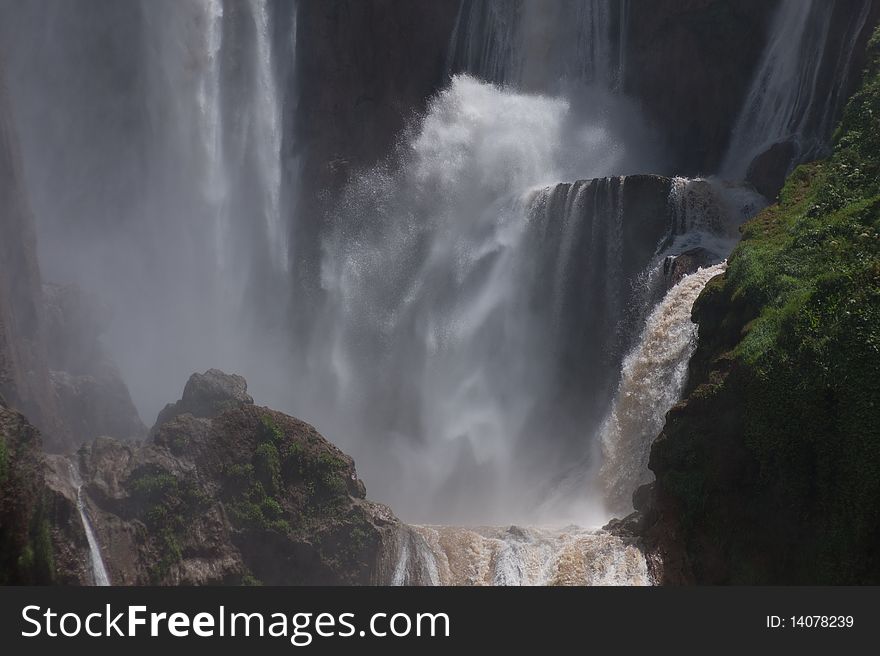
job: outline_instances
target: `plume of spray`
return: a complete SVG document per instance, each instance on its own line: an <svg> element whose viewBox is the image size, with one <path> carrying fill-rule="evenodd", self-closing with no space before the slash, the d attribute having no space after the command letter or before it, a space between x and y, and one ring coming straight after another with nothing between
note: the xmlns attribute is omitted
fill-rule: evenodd
<svg viewBox="0 0 880 656"><path fill-rule="evenodd" d="M540 259L555 255L541 252L541 235L546 226L533 208L544 186L560 180L595 177L610 170L626 173L652 167L653 134L640 125L638 114L625 100L596 88L585 90L593 102L520 93L457 75L401 143L398 163L363 172L345 192L334 217L334 231L325 241L322 279L327 298L314 344L309 347L308 389L296 390L308 419L341 441L359 462L372 496L390 502L403 517L470 519L509 516L528 492L515 461L515 447L536 404L552 402L541 396L551 374L548 318L534 315L530 299L549 292L534 275ZM638 157L631 156L622 135L638 143ZM393 471L395 475L370 478L369 472ZM563 436L547 434L547 449ZM479 494L479 509L468 501Z"/></svg>

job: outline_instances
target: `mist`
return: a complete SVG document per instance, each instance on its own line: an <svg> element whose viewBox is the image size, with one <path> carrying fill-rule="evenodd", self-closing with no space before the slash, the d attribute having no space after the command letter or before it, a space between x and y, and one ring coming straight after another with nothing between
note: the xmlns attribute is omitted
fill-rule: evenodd
<svg viewBox="0 0 880 656"><path fill-rule="evenodd" d="M666 295L663 260L699 246L715 266L726 257L737 239L736 226L761 207L753 192L716 180L698 180L700 207L684 207L691 180L670 180L674 164L661 127L626 90L628 2L464 2L450 40L443 83L379 162L355 170L330 201L326 218L301 215L302 199L328 193L300 185L300 150L294 139L298 102L297 53L296 3L271 0L0 1L0 35L20 134L28 190L37 220L40 262L47 281L78 284L110 311L104 339L147 426L179 393L190 374L214 367L244 375L257 402L299 416L355 457L371 498L389 503L403 520L422 522L602 524L613 511L627 510L632 488L648 479L646 449L681 390L695 335L688 307L710 276L705 273L673 296L676 343L661 383L665 392L632 407L625 386L636 387L652 310ZM792 125L807 125L794 87L778 89L798 49L823 17L793 21L790 3L773 28L785 37L771 42L736 130L760 117L760 144L740 139L736 173ZM291 234L310 241L320 256L317 296L304 303L298 293L302 282ZM696 215L720 217L716 225L688 222ZM778 96L790 111L781 118L772 113ZM828 104L820 120L830 126L834 108ZM818 76L823 53L804 75ZM617 488L610 503L602 480Z"/></svg>
<svg viewBox="0 0 880 656"><path fill-rule="evenodd" d="M290 408L286 389L288 340L284 327L287 304L288 209L295 186L296 161L282 154L293 62L294 14L281 4L257 1L245 3L156 1L140 2L39 0L0 3L3 45L20 133L28 188L38 224L40 262L46 280L78 284L108 308L112 317L103 339L122 373L143 420L150 425L164 404L176 398L190 373L217 366L244 374L263 403Z"/></svg>

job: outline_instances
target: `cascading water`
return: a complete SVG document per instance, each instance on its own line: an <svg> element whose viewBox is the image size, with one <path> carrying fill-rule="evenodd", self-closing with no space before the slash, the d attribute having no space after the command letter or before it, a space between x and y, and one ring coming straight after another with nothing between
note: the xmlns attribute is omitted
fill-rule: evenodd
<svg viewBox="0 0 880 656"><path fill-rule="evenodd" d="M762 205L752 192L706 180L664 179L639 174L669 170L661 140L647 127L637 103L625 97L629 10L627 0L464 0L448 55L449 82L401 138L397 158L353 174L322 234L321 303L309 317L311 342L296 345L297 359L289 363L285 299L295 281L288 240L296 168L282 149L292 107L295 4L258 0L131 0L141 11L48 0L23 3L0 0L1 28L10 43L14 93L45 268L52 279L78 282L121 310L107 338L146 420L190 372L218 366L246 374L259 401L295 411L355 455L372 497L388 501L402 517L425 522L577 521L591 527L628 508L632 490L650 477L645 465L651 441L680 393L695 334L689 311L701 287L724 265L710 264L668 288L663 261L698 248L711 264L725 259L737 238L735 227ZM804 156L824 143L843 94L855 43L867 20L868 2L856 1L841 48L830 45L833 3L784 0L731 141L723 173L740 180L753 159L776 142L791 140ZM631 546L598 529L404 527L391 580L403 584L649 583L643 556ZM78 484L77 503L90 548L95 582L107 578ZM69 143L72 155L57 157L58 143Z"/></svg>
<svg viewBox="0 0 880 656"><path fill-rule="evenodd" d="M612 514L625 514L632 510L631 495L640 484L649 482L652 478L648 465L651 444L663 427L666 413L679 399L686 379L688 363L696 347L697 327L690 319L691 308L708 281L725 270L726 264L717 264L686 276L673 287L652 311L635 348L624 359L620 384L608 418L600 431L603 460L600 475L608 509Z"/></svg>
<svg viewBox="0 0 880 656"><path fill-rule="evenodd" d="M606 532L569 527L565 529L510 528L431 526L412 526L401 532L398 559L393 570L391 585L461 585L472 586L495 585L581 585L594 586L623 585L642 586L651 584L645 559L639 549Z"/></svg>
<svg viewBox="0 0 880 656"><path fill-rule="evenodd" d="M552 0L541 2L526 0L465 0L462 4L451 46L449 69L453 72L467 72L488 81L534 91L553 91L573 83L590 85L609 90L622 88L625 70L628 0Z"/></svg>
<svg viewBox="0 0 880 656"><path fill-rule="evenodd" d="M630 512L630 497L638 486L650 478L647 461L651 443L662 427L666 413L680 397L695 337L695 327L690 320L691 306L705 284L736 244L739 224L761 211L767 201L749 187L702 179L673 178L668 188L666 232L654 242L657 246L642 258L647 263L638 275L629 274L633 292L626 298L626 311L616 327L626 326L623 335L631 337L618 343L627 355L605 363L616 375L606 373L607 386L616 386L615 394L603 399L604 418L596 425L584 424L582 436L595 435L595 439L582 439L584 456L543 492L538 515L572 519L585 516L589 498L605 498L604 516ZM705 268L681 281L668 279L666 271L670 261L683 254L704 263ZM606 333L613 329L613 325L604 327Z"/></svg>
<svg viewBox="0 0 880 656"><path fill-rule="evenodd" d="M317 324L325 327L310 348L312 363L303 395L307 416L333 435L358 437L346 445L367 472L399 462L395 480L367 480L373 496L391 502L402 516L476 519L469 498L479 494L482 518L528 508L525 478L541 480L543 467L551 468L582 440L582 426L567 409L584 414L584 397L570 387L564 400L556 394L559 367L571 367L574 353L553 345L580 344L588 361L604 359L603 344L616 349L615 331L629 289L628 275L638 274L667 228L662 218L625 231L622 197L632 183L618 178L547 187L554 180L593 176L610 167L626 174L649 160L650 137L621 98L611 114L597 106L594 114L578 113L566 99L516 93L460 75L433 101L419 129L405 145L398 168L379 167L360 176L347 190L334 217L334 230L325 243L322 279L328 302ZM629 158L621 134L640 140L639 162ZM590 390L589 376L579 367L569 374ZM517 467L518 453L531 450L529 467Z"/></svg>
<svg viewBox="0 0 880 656"><path fill-rule="evenodd" d="M752 160L775 144L790 143L793 149L793 163L818 154L826 143L841 104L850 72L855 43L865 26L871 7L871 0L855 0L844 4L849 18L845 35L839 47L833 49L829 43L836 3L823 0L783 0L779 8L768 43L733 132L729 148L721 168L721 174L730 179L743 179ZM827 74L830 67L834 75Z"/></svg>
<svg viewBox="0 0 880 656"><path fill-rule="evenodd" d="M82 495L82 482L76 465L70 461L69 468L71 482L76 489L76 505L87 540L90 558L90 570L93 586L110 586L110 580L104 563L99 544L96 538Z"/></svg>

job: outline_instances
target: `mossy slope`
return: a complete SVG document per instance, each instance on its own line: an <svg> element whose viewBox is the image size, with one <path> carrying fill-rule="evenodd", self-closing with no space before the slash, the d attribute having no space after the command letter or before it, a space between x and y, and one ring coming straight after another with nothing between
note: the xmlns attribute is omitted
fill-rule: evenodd
<svg viewBox="0 0 880 656"><path fill-rule="evenodd" d="M799 167L789 178L778 203L747 224L725 275L711 282L693 309L700 328L700 344L692 361L688 398L670 413L664 430L652 449L651 466L657 475L654 514L675 525L651 532L677 536L688 578L705 583L880 583L880 357L880 30L870 39L868 65L862 86L849 102L836 135L831 158Z"/></svg>

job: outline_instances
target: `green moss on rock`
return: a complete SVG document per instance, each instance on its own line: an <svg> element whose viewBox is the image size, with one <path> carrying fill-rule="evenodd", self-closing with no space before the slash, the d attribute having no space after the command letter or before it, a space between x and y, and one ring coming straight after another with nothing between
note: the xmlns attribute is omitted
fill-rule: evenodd
<svg viewBox="0 0 880 656"><path fill-rule="evenodd" d="M671 415L653 449L651 465L658 477L659 498L679 516L683 546L696 581L719 583L880 583L880 560L875 553L880 540L880 31L871 39L870 64L863 85L846 107L830 160L800 166L789 178L778 203L747 224L725 276L712 282L695 305L694 316L700 326L700 343L691 365L691 383L686 403Z"/></svg>

